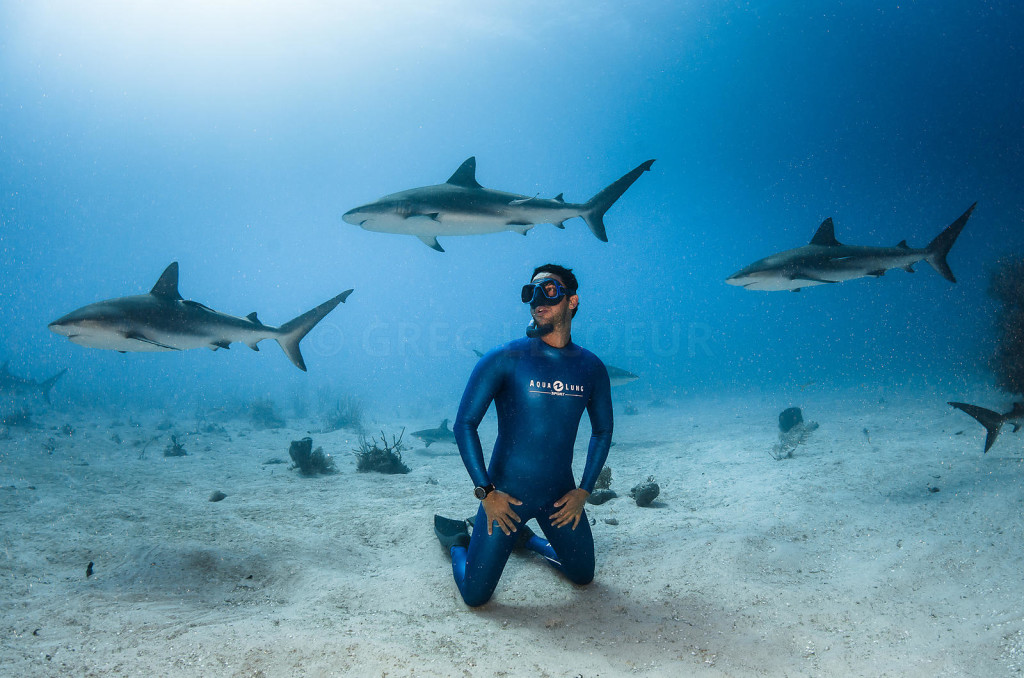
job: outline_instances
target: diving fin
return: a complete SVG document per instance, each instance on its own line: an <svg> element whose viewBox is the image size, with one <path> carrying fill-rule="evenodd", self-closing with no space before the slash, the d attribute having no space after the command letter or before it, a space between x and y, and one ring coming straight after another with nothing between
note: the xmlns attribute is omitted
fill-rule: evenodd
<svg viewBox="0 0 1024 678"><path fill-rule="evenodd" d="M470 538L466 522L463 520L456 520L448 518L435 514L434 519L434 531L439 541L444 548L449 550L457 546L468 547Z"/></svg>

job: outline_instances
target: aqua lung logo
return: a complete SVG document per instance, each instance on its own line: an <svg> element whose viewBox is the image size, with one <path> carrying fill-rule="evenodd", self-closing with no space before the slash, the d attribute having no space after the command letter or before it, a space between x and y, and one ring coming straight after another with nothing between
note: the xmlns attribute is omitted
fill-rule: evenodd
<svg viewBox="0 0 1024 678"><path fill-rule="evenodd" d="M559 380L552 382L541 380L534 380L530 379L529 388L531 393L535 393L554 396L563 396L584 397L584 389L582 385L569 384Z"/></svg>

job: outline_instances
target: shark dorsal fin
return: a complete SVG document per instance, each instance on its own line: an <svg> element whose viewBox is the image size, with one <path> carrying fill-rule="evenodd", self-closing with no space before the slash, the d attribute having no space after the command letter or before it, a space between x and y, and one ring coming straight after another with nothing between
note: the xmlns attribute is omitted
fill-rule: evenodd
<svg viewBox="0 0 1024 678"><path fill-rule="evenodd" d="M446 183L466 188L482 188L475 178L476 164L475 155L464 161L460 167L453 174Z"/></svg>
<svg viewBox="0 0 1024 678"><path fill-rule="evenodd" d="M834 226L831 218L826 218L821 224L810 242L811 245L830 246L840 246L841 244L836 239L834 233Z"/></svg>
<svg viewBox="0 0 1024 678"><path fill-rule="evenodd" d="M182 298L178 290L178 273L179 271L178 262L172 262L165 270L149 293L154 296L176 300L181 300Z"/></svg>
<svg viewBox="0 0 1024 678"><path fill-rule="evenodd" d="M565 202L563 193L559 193L554 199L556 202L560 202L564 203Z"/></svg>
<svg viewBox="0 0 1024 678"><path fill-rule="evenodd" d="M1012 408L1010 412L1005 416L1012 417L1018 417L1024 415L1024 402L1018 402L1020 401L1014 403Z"/></svg>
<svg viewBox="0 0 1024 678"><path fill-rule="evenodd" d="M262 325L257 316L257 312L254 311L245 317L252 322L257 325Z"/></svg>
<svg viewBox="0 0 1024 678"><path fill-rule="evenodd" d="M444 419L439 428L440 428L445 431L449 431L448 424L449 420L448 419Z"/></svg>
<svg viewBox="0 0 1024 678"><path fill-rule="evenodd" d="M903 240L898 243L896 247L900 249L907 249L907 250L911 249L908 244L906 240Z"/></svg>

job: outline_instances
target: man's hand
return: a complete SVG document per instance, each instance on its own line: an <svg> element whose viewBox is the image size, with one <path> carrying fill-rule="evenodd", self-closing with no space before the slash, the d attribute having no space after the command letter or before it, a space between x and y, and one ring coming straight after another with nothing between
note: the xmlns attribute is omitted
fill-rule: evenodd
<svg viewBox="0 0 1024 678"><path fill-rule="evenodd" d="M574 531L579 522L586 501L590 493L580 488L577 488L567 493L560 499L554 503L554 506L560 509L549 517L555 527L562 527L571 523Z"/></svg>
<svg viewBox="0 0 1024 678"><path fill-rule="evenodd" d="M522 522L520 518L512 509L512 505L522 505L521 501L499 490L493 490L481 501L487 516L487 533L492 535L493 525L496 521L500 529L507 535L517 531L516 523Z"/></svg>

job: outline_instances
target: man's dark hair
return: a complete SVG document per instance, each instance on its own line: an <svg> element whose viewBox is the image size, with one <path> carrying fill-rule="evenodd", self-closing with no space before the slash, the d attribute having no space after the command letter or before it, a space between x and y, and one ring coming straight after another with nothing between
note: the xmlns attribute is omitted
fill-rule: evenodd
<svg viewBox="0 0 1024 678"><path fill-rule="evenodd" d="M547 273L557 275L568 289L569 295L576 295L579 286L577 279L571 269L557 264L548 263L540 266L534 269L531 279L535 278L540 273ZM580 307L577 306L571 313L574 318Z"/></svg>
<svg viewBox="0 0 1024 678"><path fill-rule="evenodd" d="M540 265L534 269L531 279L535 277L540 273L550 273L558 276L573 295L578 291L578 282L571 269L555 264L549 264Z"/></svg>

